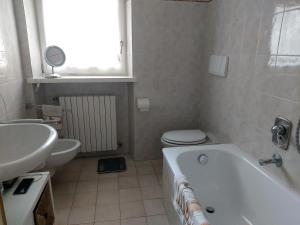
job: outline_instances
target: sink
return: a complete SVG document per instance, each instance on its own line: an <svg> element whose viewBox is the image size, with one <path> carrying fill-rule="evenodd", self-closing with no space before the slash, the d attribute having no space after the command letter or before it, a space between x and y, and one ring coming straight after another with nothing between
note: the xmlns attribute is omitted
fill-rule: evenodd
<svg viewBox="0 0 300 225"><path fill-rule="evenodd" d="M19 124L1 124L0 127L0 181L8 180L14 178L32 170L38 166L46 161L57 141L57 133L55 129L47 125L43 124L29 123Z"/></svg>

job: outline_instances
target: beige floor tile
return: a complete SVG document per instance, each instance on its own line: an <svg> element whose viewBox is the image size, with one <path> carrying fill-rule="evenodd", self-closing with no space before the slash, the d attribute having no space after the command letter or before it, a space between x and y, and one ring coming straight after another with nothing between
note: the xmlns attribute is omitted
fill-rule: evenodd
<svg viewBox="0 0 300 225"><path fill-rule="evenodd" d="M149 160L146 160L142 161L135 161L135 163L136 167L149 166L151 166L151 161Z"/></svg>
<svg viewBox="0 0 300 225"><path fill-rule="evenodd" d="M54 205L56 209L71 208L72 206L74 194L55 194L53 195L54 199Z"/></svg>
<svg viewBox="0 0 300 225"><path fill-rule="evenodd" d="M120 220L115 220L111 221L99 222L97 222L93 225L120 225Z"/></svg>
<svg viewBox="0 0 300 225"><path fill-rule="evenodd" d="M159 159L157 160L151 160L151 163L153 167L162 167L163 165L163 159Z"/></svg>
<svg viewBox="0 0 300 225"><path fill-rule="evenodd" d="M75 182L69 182L67 183L54 183L53 186L53 190L54 194L73 194L75 192L77 183Z"/></svg>
<svg viewBox="0 0 300 225"><path fill-rule="evenodd" d="M143 201L145 210L147 216L157 215L166 214L165 209L163 205L163 203L161 199L153 199L151 200L145 200Z"/></svg>
<svg viewBox="0 0 300 225"><path fill-rule="evenodd" d="M96 206L96 210L95 221L104 221L119 220L120 218L120 211L119 204L107 204L103 205L98 205Z"/></svg>
<svg viewBox="0 0 300 225"><path fill-rule="evenodd" d="M81 166L81 160L79 159L75 159L65 165L63 168L63 171L66 172L80 172Z"/></svg>
<svg viewBox="0 0 300 225"><path fill-rule="evenodd" d="M81 193L75 194L74 198L73 207L79 207L94 206L96 205L97 195L97 193L95 192L88 192L86 193Z"/></svg>
<svg viewBox="0 0 300 225"><path fill-rule="evenodd" d="M93 207L88 207L72 208L71 211L69 220L69 224L75 224L88 223L92 223L94 222L95 210L95 206L91 206Z"/></svg>
<svg viewBox="0 0 300 225"><path fill-rule="evenodd" d="M151 199L162 198L163 196L162 192L162 188L158 185L154 186L148 187L143 187L141 188L142 194L143 199Z"/></svg>
<svg viewBox="0 0 300 225"><path fill-rule="evenodd" d="M102 190L98 192L97 200L97 204L118 204L119 202L119 191L117 190Z"/></svg>
<svg viewBox="0 0 300 225"><path fill-rule="evenodd" d="M118 190L118 178L107 178L103 179L99 179L98 184L99 184L98 186L98 190Z"/></svg>
<svg viewBox="0 0 300 225"><path fill-rule="evenodd" d="M94 225L94 223L83 223L81 224L75 224L78 225Z"/></svg>
<svg viewBox="0 0 300 225"><path fill-rule="evenodd" d="M139 176L139 182L141 187L151 186L158 185L157 177L154 175L143 175Z"/></svg>
<svg viewBox="0 0 300 225"><path fill-rule="evenodd" d="M154 169L155 174L160 175L163 173L163 167L158 167L160 166L156 167L153 167Z"/></svg>
<svg viewBox="0 0 300 225"><path fill-rule="evenodd" d="M79 181L97 181L98 179L98 173L95 171L83 170L80 172Z"/></svg>
<svg viewBox="0 0 300 225"><path fill-rule="evenodd" d="M142 199L141 192L139 188L132 188L128 189L120 189L120 202L131 202L138 201Z"/></svg>
<svg viewBox="0 0 300 225"><path fill-rule="evenodd" d="M147 217L147 224L150 225L169 225L169 222L166 215L160 215L156 216L153 216Z"/></svg>
<svg viewBox="0 0 300 225"><path fill-rule="evenodd" d="M155 173L151 165L146 165L144 166L139 166L137 167L137 171L138 175L144 175L155 174Z"/></svg>
<svg viewBox="0 0 300 225"><path fill-rule="evenodd" d="M133 161L132 157L130 157L132 156L128 154L124 154L121 156L125 157L126 160L130 160Z"/></svg>
<svg viewBox="0 0 300 225"><path fill-rule="evenodd" d="M132 176L136 176L137 173L136 168L135 166L128 166L126 170L127 171L121 172L119 173L119 177Z"/></svg>
<svg viewBox="0 0 300 225"><path fill-rule="evenodd" d="M93 192L97 192L98 181L97 183L97 181L82 181L78 182L77 186L76 193L82 193Z"/></svg>
<svg viewBox="0 0 300 225"><path fill-rule="evenodd" d="M66 208L64 209L56 209L55 220L55 225L66 225L68 224L68 220L71 209L70 208Z"/></svg>
<svg viewBox="0 0 300 225"><path fill-rule="evenodd" d="M96 168L97 168L97 166L99 158L95 157L90 157L92 158L83 158L79 159L81 160L81 166L83 170L85 167L89 167L92 166Z"/></svg>
<svg viewBox="0 0 300 225"><path fill-rule="evenodd" d="M61 172L54 175L52 179L53 183L60 183L73 182L77 182L79 179L79 172L72 172L74 171L69 172L65 171L61 171Z"/></svg>
<svg viewBox="0 0 300 225"><path fill-rule="evenodd" d="M88 160L87 162L83 161L81 167L81 172L86 172L97 173L97 165L98 161L96 161L92 160L92 161ZM90 161L90 163L88 162Z"/></svg>
<svg viewBox="0 0 300 225"><path fill-rule="evenodd" d="M98 178L99 180L107 178L118 178L119 174L117 173L106 173L102 174L98 174Z"/></svg>
<svg viewBox="0 0 300 225"><path fill-rule="evenodd" d="M135 176L128 176L126 177L120 177L119 180L119 187L120 189L135 188L139 186L137 177Z"/></svg>
<svg viewBox="0 0 300 225"><path fill-rule="evenodd" d="M163 182L162 175L157 175L157 179L159 184L162 185Z"/></svg>
<svg viewBox="0 0 300 225"><path fill-rule="evenodd" d="M136 165L135 164L134 160L126 158L126 163L127 167L131 167Z"/></svg>
<svg viewBox="0 0 300 225"><path fill-rule="evenodd" d="M139 217L143 217L145 216L145 212L144 208L143 203L142 201L138 201L136 202L132 202L120 203L121 217L122 219L135 218Z"/></svg>
<svg viewBox="0 0 300 225"><path fill-rule="evenodd" d="M125 219L121 220L121 225L147 225L146 221L146 217L142 217L138 218L133 218Z"/></svg>

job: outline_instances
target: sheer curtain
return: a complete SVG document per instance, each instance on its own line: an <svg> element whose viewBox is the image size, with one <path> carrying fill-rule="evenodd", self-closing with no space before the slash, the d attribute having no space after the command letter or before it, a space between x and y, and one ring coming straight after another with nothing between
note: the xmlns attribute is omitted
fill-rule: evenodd
<svg viewBox="0 0 300 225"><path fill-rule="evenodd" d="M66 61L65 65L55 70L66 74L88 74L111 73L120 73L124 68L121 55L121 47L122 39L120 19L120 6L119 0L42 0L43 22L45 41L45 46L56 45L62 48L66 54Z"/></svg>

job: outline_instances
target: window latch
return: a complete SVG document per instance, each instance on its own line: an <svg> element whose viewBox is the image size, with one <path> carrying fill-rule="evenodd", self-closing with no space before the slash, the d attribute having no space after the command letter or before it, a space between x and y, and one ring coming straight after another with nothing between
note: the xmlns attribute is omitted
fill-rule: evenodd
<svg viewBox="0 0 300 225"><path fill-rule="evenodd" d="M123 49L124 43L122 39L120 42L120 55L122 55L123 51Z"/></svg>

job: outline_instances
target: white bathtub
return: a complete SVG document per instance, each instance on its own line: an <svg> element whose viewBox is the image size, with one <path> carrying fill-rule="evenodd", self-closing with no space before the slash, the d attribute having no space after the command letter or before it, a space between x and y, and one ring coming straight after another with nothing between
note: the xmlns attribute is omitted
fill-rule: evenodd
<svg viewBox="0 0 300 225"><path fill-rule="evenodd" d="M202 205L204 209L209 206L215 208L215 213L212 214L206 213L207 218L212 225L300 225L300 195L282 184L276 178L266 171L253 159L239 149L234 145L225 144L223 145L211 145L173 148L167 148L163 149L164 157L164 169L163 180L165 203L169 218L173 225L180 224L177 216L172 205L174 174L184 174L187 178L194 190L196 197ZM201 165L198 161L198 157L202 154L208 155L208 161L206 165Z"/></svg>

